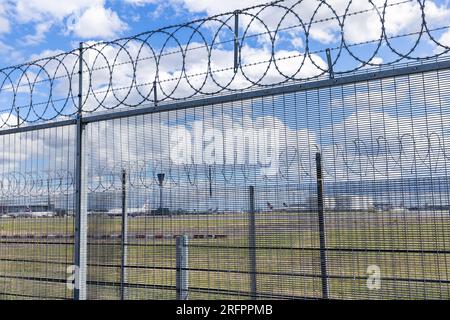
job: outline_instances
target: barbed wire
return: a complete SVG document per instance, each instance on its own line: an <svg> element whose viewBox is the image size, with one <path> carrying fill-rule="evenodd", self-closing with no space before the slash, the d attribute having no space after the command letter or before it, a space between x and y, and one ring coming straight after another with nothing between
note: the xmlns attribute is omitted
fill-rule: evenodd
<svg viewBox="0 0 450 320"><path fill-rule="evenodd" d="M0 70L0 128L15 127L25 124L53 120L60 117L73 117L80 109L85 113L175 101L284 84L352 73L373 66L387 66L403 62L421 62L447 55L450 49L441 36L449 30L450 25L438 25L426 14L431 1L423 0L386 1L382 2L373 0L357 1L349 0L344 4L326 0L282 0L172 26L113 41L84 44L83 48ZM396 9L408 9L416 15L415 26L393 30L389 20ZM370 34L360 39L351 35L351 29L360 27L358 20L370 21ZM427 56L423 54L422 46L431 44L435 47ZM82 91L78 86L80 75L83 83ZM79 64L83 65L83 72L79 73ZM78 102L81 91L82 105Z"/></svg>
<svg viewBox="0 0 450 320"><path fill-rule="evenodd" d="M279 185L286 184L315 183L315 151L321 152L323 157L324 178L326 183L356 180L381 180L386 179L443 176L442 166L450 159L443 137L434 131L426 135L415 136L409 133L394 137L381 136L368 140L357 138L339 144L335 143L328 146L313 146L302 149L292 145L278 154L275 170L269 175L263 170L268 167L259 163L251 164L247 161L241 164L235 159L234 163L195 163L194 158L190 163L176 164L171 161L155 160L123 161L108 165L99 163L89 168L88 192L113 192L120 191L122 187L122 171L126 169L127 175L126 186L132 190L159 188L158 173L164 173L166 177L164 187L173 188L186 186L195 187L206 187L211 181L215 186L261 184L274 182ZM69 170L45 170L37 172L25 172L13 171L0 174L0 198L23 197L41 197L49 195L66 195L73 194L75 187L74 173Z"/></svg>
<svg viewBox="0 0 450 320"><path fill-rule="evenodd" d="M21 197L40 197L45 195L66 194L74 193L74 176L72 171L60 169L62 170L51 170L27 172L13 171L0 174L0 198L5 198L18 196Z"/></svg>

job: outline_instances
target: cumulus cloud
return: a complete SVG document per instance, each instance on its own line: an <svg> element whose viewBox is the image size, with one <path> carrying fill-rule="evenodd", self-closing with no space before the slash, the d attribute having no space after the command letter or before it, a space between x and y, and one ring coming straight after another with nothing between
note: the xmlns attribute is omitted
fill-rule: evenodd
<svg viewBox="0 0 450 320"><path fill-rule="evenodd" d="M80 16L73 16L70 20L73 22L67 25L67 30L77 36L84 39L93 38L99 38L110 39L128 29L127 24L121 20L117 13L110 9L102 6L93 6L84 11Z"/></svg>
<svg viewBox="0 0 450 320"><path fill-rule="evenodd" d="M241 53L242 70L233 73L234 50L218 49L211 50L211 56L210 73L208 69L208 52L204 50L186 50L183 63L183 57L180 53L163 55L159 61L158 69L153 61L151 50L147 47L142 48L139 42L129 41L126 46L127 52L109 45L102 45L102 56L98 55L99 46L92 50L88 49L85 55L91 69L95 69L91 76L90 81L91 86L84 91L89 93L89 100L86 104L91 109L95 109L102 101L104 107L110 108L120 104L131 105L149 102L145 98L154 99L150 92L158 70L158 93L159 99L174 98L182 99L197 94L211 94L230 89L241 89L255 86L255 84L268 85L285 81L285 75L304 79L316 76L322 72L316 66L326 69L326 64L320 56L316 55L304 57L300 51L283 50L278 52L276 56L279 60L276 66L271 59L271 52L266 48L256 48L249 46L243 46ZM112 78L106 65L106 61L116 61ZM201 43L190 43L192 48L201 47ZM167 52L175 52L177 48L166 48ZM133 61L139 61L134 66L130 61L130 56Z"/></svg>
<svg viewBox="0 0 450 320"><path fill-rule="evenodd" d="M45 129L38 132L26 133L17 133L8 135L6 139L4 137L0 145L0 161L2 169L0 175L0 187L6 188L2 183L8 183L8 179L4 177L10 172L15 171L20 172L23 176L27 174L34 173L44 176L46 172L51 171L54 173L59 170L72 171L75 159L72 155L75 145L75 131L73 127L61 127L59 128ZM17 123L17 117L3 112L0 116L0 121L6 121L12 124ZM40 183L36 180L35 183Z"/></svg>
<svg viewBox="0 0 450 320"><path fill-rule="evenodd" d="M117 13L110 8L106 7L106 0L81 0L77 1L65 0L56 1L44 0L18 0L10 4L14 13L14 17L18 23L34 25L35 33L25 37L26 44L35 44L42 41L53 26L57 25L63 28L67 34L72 34L82 39L95 38L109 39L117 36L127 29L127 24L121 20ZM1 6L0 8L0 18L1 16ZM0 29L1 27L1 17L0 19Z"/></svg>
<svg viewBox="0 0 450 320"><path fill-rule="evenodd" d="M223 1L205 0L170 0L175 5L183 5L187 9L192 12L205 12L210 15L213 15L225 12L233 11L237 9L243 9L251 6L263 4L268 2L264 0L248 0L244 1L236 0ZM135 0L125 0L133 2Z"/></svg>
<svg viewBox="0 0 450 320"><path fill-rule="evenodd" d="M449 47L450 47L450 30L448 30L448 31L441 35L439 39L439 43L444 46Z"/></svg>
<svg viewBox="0 0 450 320"><path fill-rule="evenodd" d="M44 22L36 24L35 28L35 32L34 34L30 34L24 37L25 44L30 45L37 44L41 42L45 39L47 33L50 29L53 23L49 22Z"/></svg>
<svg viewBox="0 0 450 320"><path fill-rule="evenodd" d="M10 30L10 24L9 20L7 16L6 8L6 4L4 3L0 3L0 34L9 32Z"/></svg>
<svg viewBox="0 0 450 320"><path fill-rule="evenodd" d="M340 40L340 28L337 17L341 19L345 12L352 13L358 12L358 14L348 15L345 22L344 37L349 43L355 43L378 40L382 34L381 17L385 0L363 1L335 0L329 0L323 3L315 0L287 0L279 5L291 8L293 13L286 14L286 10L275 6L267 10L260 11L260 9L255 10L251 13L258 13L258 18L262 20L270 29L275 30L281 20L282 27L297 25L299 24L298 16L308 28L311 19L317 23L310 25L310 38L325 44L329 44ZM388 0L386 9L385 22L386 33L390 36L420 31L422 15L419 2L413 1L400 3L394 0ZM203 12L209 15L213 15L253 6L268 3L264 0L250 0L245 2L237 0L224 1L206 0L169 0L170 4L176 7L182 7L193 13ZM450 17L450 9L447 4L434 0L426 2L425 11L428 27L432 27L446 22ZM148 2L168 3L167 1L149 0L128 0L126 2L142 4ZM261 26L256 20L249 30L262 31ZM250 21L251 17L243 15L241 18L244 23ZM301 28L297 28L295 33L299 34L305 31Z"/></svg>
<svg viewBox="0 0 450 320"><path fill-rule="evenodd" d="M19 61L23 61L23 57L20 52L17 51L13 46L9 45L4 42L0 40L0 54L2 54L3 60L3 62L8 62L16 63Z"/></svg>
<svg viewBox="0 0 450 320"><path fill-rule="evenodd" d="M75 13L80 13L93 6L104 5L104 0L81 0L77 1L65 0L56 1L48 0L17 0L15 6L15 12L17 20L25 23L30 22L42 21L46 19L57 20L63 19Z"/></svg>
<svg viewBox="0 0 450 320"><path fill-rule="evenodd" d="M159 2L159 0L124 0L125 3L138 6L142 6L148 4L154 4Z"/></svg>

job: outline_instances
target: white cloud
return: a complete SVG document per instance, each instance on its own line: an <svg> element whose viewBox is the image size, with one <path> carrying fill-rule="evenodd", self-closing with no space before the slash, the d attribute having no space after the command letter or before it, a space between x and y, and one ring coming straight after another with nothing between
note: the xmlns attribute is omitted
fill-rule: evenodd
<svg viewBox="0 0 450 320"><path fill-rule="evenodd" d="M10 23L8 17L7 19L6 6L4 3L0 3L0 34L4 33L8 33L10 30Z"/></svg>
<svg viewBox="0 0 450 320"><path fill-rule="evenodd" d="M30 59L32 60L32 61L50 57L58 55L64 53L64 51L62 50L45 50L40 53L31 55Z"/></svg>
<svg viewBox="0 0 450 320"><path fill-rule="evenodd" d="M64 127L41 130L38 135L32 135L25 133L16 133L10 135L0 143L0 167L4 170L0 176L0 189L6 186L1 184L5 182L4 177L6 171L11 171L18 170L25 175L34 174L45 175L46 170L52 171L61 169L66 170L72 170L74 162L74 158L70 155L75 145L75 132L72 127ZM0 124L7 122L9 124L15 126L17 122L17 117L8 113L0 113ZM42 161L42 166L34 166L32 163L38 159Z"/></svg>
<svg viewBox="0 0 450 320"><path fill-rule="evenodd" d="M213 15L225 12L233 11L237 9L241 9L252 6L267 3L267 0L248 0L244 1L238 0L218 1L214 0L170 0L175 5L183 5L187 9L192 12L205 12L210 15ZM133 0L126 0L132 2ZM134 0L139 2L141 0Z"/></svg>
<svg viewBox="0 0 450 320"><path fill-rule="evenodd" d="M35 29L35 34L30 34L24 37L25 44L30 45L37 44L41 42L45 39L46 34L50 29L53 23L49 22L44 22L36 24Z"/></svg>
<svg viewBox="0 0 450 320"><path fill-rule="evenodd" d="M444 155L446 146L444 142L448 137L448 115L438 116L393 116L386 113L365 110L353 113L340 122L333 123L332 127L323 130L333 137L333 145L327 145L322 147L328 172L334 172L336 177L358 179L373 179L401 177L405 178L433 172L437 177L441 172L440 168L444 167L447 160Z"/></svg>
<svg viewBox="0 0 450 320"><path fill-rule="evenodd" d="M56 1L52 0L16 0L15 11L17 20L25 23L30 22L40 22L46 19L57 20L62 20L71 15L76 13L80 14L89 8L95 6L103 6L105 2L104 0L79 0L75 1L71 0L60 0Z"/></svg>
<svg viewBox="0 0 450 320"><path fill-rule="evenodd" d="M0 114L0 122L2 125L5 124L9 126L15 126L17 123L17 117L14 115L7 112L5 112Z"/></svg>
<svg viewBox="0 0 450 320"><path fill-rule="evenodd" d="M320 1L314 0L288 0L280 4L289 7L296 4L292 9L306 26L314 15L314 20L319 22L311 25L310 34L311 38L325 44L331 43L339 40L340 28L335 15L341 17L348 8L348 13L359 12L358 14L350 15L346 17L344 32L345 39L351 43L356 43L380 39L381 31L380 16L374 8L375 6L381 14L385 0L374 0L372 5L370 1L328 0L326 5ZM386 31L388 35L397 35L403 33L420 31L422 17L419 3L416 0L386 7ZM267 3L267 0L250 0L246 1L234 0L225 1L207 0L169 0L169 3L176 7L182 7L193 13L204 12L209 15L213 15L253 6ZM292 13L285 14L287 10L274 7L259 12L258 17L269 27L274 30L282 18L284 26L300 24L298 18ZM425 10L426 19L429 27L444 23L450 19L450 9L447 4L439 4L435 1L426 1ZM158 0L125 0L130 3L154 3ZM251 30L258 31L258 23L254 22ZM387 0L387 5L399 3L395 0ZM242 16L243 23L250 21L250 17ZM297 33L304 33L303 28L297 28ZM168 2L159 0L159 4ZM259 9L250 12L257 13ZM336 11L331 10L328 5Z"/></svg>
<svg viewBox="0 0 450 320"><path fill-rule="evenodd" d="M69 32L73 32L77 36L84 39L91 38L105 38L110 39L124 31L128 28L127 24L121 20L117 13L110 9L102 6L93 6L84 11L79 17L75 15L70 19L73 23L67 26Z"/></svg>
<svg viewBox="0 0 450 320"><path fill-rule="evenodd" d="M140 6L148 4L154 4L159 2L159 0L124 0L124 2L128 4Z"/></svg>
<svg viewBox="0 0 450 320"><path fill-rule="evenodd" d="M23 61L23 57L21 53L19 52L13 47L7 44L2 41L0 41L0 53L2 56L3 63L7 62L8 63L17 63Z"/></svg>
<svg viewBox="0 0 450 320"><path fill-rule="evenodd" d="M80 0L76 1L68 0L60 0L56 1L48 0L17 0L11 3L11 7L13 7L14 17L17 22L21 24L32 24L35 28L35 34L27 35L24 40L28 44L35 44L42 41L53 26L58 26L65 30L67 34L72 34L83 39L90 38L114 38L127 29L127 24L121 20L117 13L106 6L106 0ZM1 27L1 6L0 8L0 29Z"/></svg>
<svg viewBox="0 0 450 320"><path fill-rule="evenodd" d="M448 47L450 47L450 30L448 30L448 31L441 35L438 41L441 45Z"/></svg>
<svg viewBox="0 0 450 320"><path fill-rule="evenodd" d="M246 46L242 48L241 60L245 74L240 70L235 74L233 70L234 54L233 50L215 49L211 51L211 63L208 67L208 52L201 49L186 51L184 62L185 69L183 74L183 60L181 54L163 55L159 61L158 72L158 98L163 99L170 95L170 98L187 98L197 93L194 89L210 94L221 92L225 92L229 89L240 89L254 87L256 83L263 85L270 85L286 81L285 76L292 76L299 80L320 75L320 71L312 62L325 69L326 64L321 57L314 55L305 58L299 51L280 50L276 55L278 70L270 60L271 54L269 49ZM128 54L123 49L117 57L119 47L115 47L110 45L87 50L85 56L90 68L96 70L92 75L90 80L91 86L88 106L95 108L99 105L94 98L92 90L96 92L96 98L110 108L123 103L134 105L148 102L143 97L154 98L150 91L155 78L156 66L153 59L147 59L153 55L148 47L141 48L141 43L137 41L128 41L127 46ZM112 79L109 70L105 67L108 61L117 61ZM130 63L130 56L134 61L138 61L135 74L134 65ZM112 95L111 88L130 88L115 91ZM191 43L192 48L199 47L200 43ZM167 48L165 52L172 52L176 48ZM97 55L100 48L102 52L102 56ZM73 83L73 88L77 87L77 83ZM207 72L209 66L211 73ZM87 87L84 92L88 91Z"/></svg>

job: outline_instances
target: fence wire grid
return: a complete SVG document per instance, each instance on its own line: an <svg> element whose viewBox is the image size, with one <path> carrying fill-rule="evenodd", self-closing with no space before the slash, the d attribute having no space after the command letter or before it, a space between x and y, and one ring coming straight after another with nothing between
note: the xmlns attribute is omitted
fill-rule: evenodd
<svg viewBox="0 0 450 320"><path fill-rule="evenodd" d="M450 62L444 36L449 31L446 19L435 19L436 11L446 9L429 0L381 1L282 0L109 42L81 44L78 50L0 70L0 299L450 299L450 195L447 169L450 114ZM395 10L408 10L415 24L399 28ZM370 33L363 37L354 33L354 25L367 19ZM325 28L334 37L325 45L317 32Z"/></svg>

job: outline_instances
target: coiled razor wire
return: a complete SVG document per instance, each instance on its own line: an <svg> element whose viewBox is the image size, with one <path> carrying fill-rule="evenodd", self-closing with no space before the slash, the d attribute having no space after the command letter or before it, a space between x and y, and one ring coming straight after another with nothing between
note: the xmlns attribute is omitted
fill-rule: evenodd
<svg viewBox="0 0 450 320"><path fill-rule="evenodd" d="M24 124L39 122L74 116L80 109L85 113L154 104L279 85L295 81L307 81L323 77L338 76L358 71L371 66L388 66L402 62L421 62L447 55L450 48L441 38L450 25L438 25L427 16L427 8L436 4L426 0L383 1L369 0L349 0L343 7L330 0L283 0L143 33L130 37L108 42L86 43L83 48L0 70L0 128L18 127ZM402 30L390 30L389 17L395 9L406 9L415 14L415 27ZM374 22L369 32L378 35L360 42L352 38L350 30L358 26L352 23L353 18ZM429 55L423 55L423 45L432 43L435 47ZM326 30L333 39L318 40L320 30ZM81 107L79 101L80 90L79 86L80 74L83 82ZM79 72L80 63L83 71Z"/></svg>
<svg viewBox="0 0 450 320"><path fill-rule="evenodd" d="M176 165L169 161L153 160L125 161L116 163L112 166L100 164L90 168L89 176L91 177L87 186L89 192L99 192L120 191L122 187L122 169L127 171L127 186L132 189L144 189L159 188L157 173L164 172L166 176L166 186L175 188L181 186L199 187L211 182L215 185L238 184L244 185L263 181L292 184L301 182L308 183L315 180L315 174L310 169L314 164L314 151L319 149L318 145L307 149L300 149L291 145L288 150L280 151L277 171L268 177L260 173L264 167L259 164L252 165L246 164L200 164L190 163ZM390 176L414 177L419 173L427 172L437 176L446 174L439 169L449 158L449 153L441 136L434 131L426 135L416 136L405 134L394 138L378 137L370 142L357 138L345 144L335 144L322 148L324 175L330 181L344 181L379 178L386 178ZM63 195L72 194L75 189L74 173L69 170L25 172L14 171L0 174L0 198L21 197L42 197L48 195Z"/></svg>

